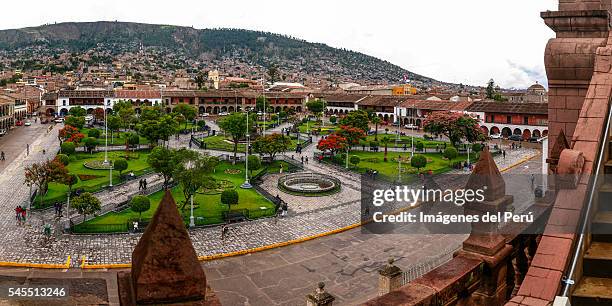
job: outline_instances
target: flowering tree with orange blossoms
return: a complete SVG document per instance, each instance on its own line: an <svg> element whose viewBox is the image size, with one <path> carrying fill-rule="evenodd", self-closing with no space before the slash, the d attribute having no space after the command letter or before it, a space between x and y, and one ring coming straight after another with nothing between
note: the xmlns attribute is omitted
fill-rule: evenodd
<svg viewBox="0 0 612 306"><path fill-rule="evenodd" d="M339 135L342 137L346 138L347 142L351 145L355 145L359 143L359 140L365 139L366 135L364 131L358 128L346 125L342 125L337 133Z"/></svg>
<svg viewBox="0 0 612 306"><path fill-rule="evenodd" d="M329 151L333 155L339 151L347 148L348 143L346 138L334 133L319 141L317 148L322 151Z"/></svg>
<svg viewBox="0 0 612 306"><path fill-rule="evenodd" d="M76 144L78 144L85 136L84 134L80 133L78 129L72 126L68 125L67 125L59 131L59 136L61 140L66 141L72 142Z"/></svg>
<svg viewBox="0 0 612 306"><path fill-rule="evenodd" d="M469 142L481 141L485 139L482 129L479 126L477 119L465 114L453 112L440 111L431 113L424 122L423 126L425 131L437 135L444 135L448 137L453 146L459 144L462 139L466 139Z"/></svg>

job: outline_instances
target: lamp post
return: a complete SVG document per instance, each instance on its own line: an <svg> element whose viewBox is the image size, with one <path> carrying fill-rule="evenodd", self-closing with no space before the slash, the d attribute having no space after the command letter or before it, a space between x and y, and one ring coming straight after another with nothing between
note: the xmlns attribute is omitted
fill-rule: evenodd
<svg viewBox="0 0 612 306"><path fill-rule="evenodd" d="M113 184L112 180L113 181L112 177L113 165L110 161L108 161L110 176L110 178L109 187L113 187Z"/></svg>
<svg viewBox="0 0 612 306"><path fill-rule="evenodd" d="M246 116L247 114L246 123L246 130L246 137L247 143L245 153L245 181L240 187L244 189L248 189L252 188L252 186L249 181L248 172L248 160L250 143L250 139L249 118L249 109L247 106L246 111Z"/></svg>
<svg viewBox="0 0 612 306"><path fill-rule="evenodd" d="M107 118L107 114L106 107L103 108L104 112L105 130L105 151L104 164L108 164L108 158L107 154L108 146L108 137Z"/></svg>
<svg viewBox="0 0 612 306"><path fill-rule="evenodd" d="M410 120L414 122L411 122L411 159L414 155L414 124L415 122L413 121L414 119L414 115L415 111L414 106L414 101L412 104L411 114L412 120Z"/></svg>
<svg viewBox="0 0 612 306"><path fill-rule="evenodd" d="M195 222L193 212L194 207L193 206L193 193L190 198L190 222L189 226L191 227L195 227Z"/></svg>
<svg viewBox="0 0 612 306"><path fill-rule="evenodd" d="M400 134L401 116L401 111L398 107L397 121L397 128L396 144L395 146L397 150L398 146L400 138ZM398 156L398 183L401 182L401 159L399 153Z"/></svg>

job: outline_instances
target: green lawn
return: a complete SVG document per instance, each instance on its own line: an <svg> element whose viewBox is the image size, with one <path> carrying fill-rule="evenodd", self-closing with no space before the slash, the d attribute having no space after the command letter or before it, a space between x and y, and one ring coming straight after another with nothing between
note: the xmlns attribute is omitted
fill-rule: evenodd
<svg viewBox="0 0 612 306"><path fill-rule="evenodd" d="M239 203L231 207L231 211L240 211L247 210L251 218L256 218L274 215L274 204L258 193L253 189L243 189L239 187L245 181L244 164L231 165L230 163L224 162L216 167L215 172L212 176L217 180L229 181L239 193ZM229 211L227 205L220 204L220 191L214 191L204 194L199 192L194 198L194 216L196 217L198 225L215 224L223 223L223 213ZM113 212L100 216L75 227L75 232L104 232L108 229L125 227L130 221L138 218L138 214L128 208L120 212ZM163 192L161 191L148 196L151 200L151 208L142 214L142 220L148 220L152 217L163 196ZM276 161L266 169L263 168L253 172L253 176L265 171L277 172L280 164L283 163L284 169L288 169L289 165L283 162ZM172 189L172 193L180 209L185 200L180 185ZM190 213L189 203L180 212L187 221ZM226 173L227 169L234 170L240 170L240 173L232 174Z"/></svg>
<svg viewBox="0 0 612 306"><path fill-rule="evenodd" d="M382 143L382 139L385 135L390 138L391 142L388 145L389 148L396 148L394 147L403 148L405 143L408 149L412 144L412 138L414 138L414 143L416 147L417 142L422 142L426 148L436 148L436 144L437 145L442 148L445 142L443 141L430 140L426 140L422 137L404 136L400 136L399 140L396 144L397 135L390 133L386 135L383 132L378 134L378 140L380 148L384 148L384 144ZM375 140L376 135L367 135L365 142L366 146L369 146L369 142ZM450 143L445 143L448 145Z"/></svg>
<svg viewBox="0 0 612 306"><path fill-rule="evenodd" d="M71 161L66 167L69 172L79 176L78 182L73 186L73 190L81 189L88 192L95 192L100 190L108 185L110 180L110 171L106 170L95 170L89 169L84 166L85 162L104 159L104 152L91 154L85 153L77 153L71 156ZM150 168L147 162L148 151L137 151L136 153L130 152L130 159L128 159L128 168L123 174L133 171L135 175L140 175L150 170ZM50 183L47 194L43 198L43 207L47 207L56 202L65 201L67 196L68 186L60 183ZM109 151L107 157L111 160L125 157L125 151ZM117 184L121 182L118 171L113 171L113 184ZM40 198L36 197L35 206L40 207Z"/></svg>
<svg viewBox="0 0 612 306"><path fill-rule="evenodd" d="M360 173L365 173L367 169L372 169L377 171L384 178L392 180L396 179L398 176L398 162L397 157L400 156L406 160L401 164L402 175L417 175L417 169L412 167L411 166L408 160L410 153L406 152L388 152L388 159L386 163L384 160L384 152L373 152L351 151L349 157L354 155L360 157L360 162L356 168L351 167L351 170ZM426 167L419 170L422 172L426 172L430 170L436 174L446 172L451 170L449 161L443 158L441 154L437 153L428 153L423 154L428 159L428 163ZM453 160L453 163L463 161L466 159L466 155L461 155ZM471 157L474 162L475 157L472 153ZM345 163L343 160L341 165L345 167ZM340 160L337 160L336 164L340 164Z"/></svg>
<svg viewBox="0 0 612 306"><path fill-rule="evenodd" d="M109 130L108 139L108 145L125 145L126 142L125 137L126 133L122 132L116 133L118 132L111 133ZM100 129L100 136L98 139L98 146L105 146L105 136L104 129ZM149 140L139 135L140 141L139 139L139 144L143 145L145 144L149 144ZM79 131L87 137L90 129L84 128Z"/></svg>
<svg viewBox="0 0 612 306"><path fill-rule="evenodd" d="M230 138L226 138L225 136L221 135L212 136L206 137L201 139L203 143L206 143L206 149L216 150L220 151L233 152L234 147L233 143ZM298 142L296 137L295 139L293 135L291 137L291 144L288 150L295 150ZM242 143L239 143L237 152L242 153L246 152L246 144ZM305 139L301 139L302 142Z"/></svg>
<svg viewBox="0 0 612 306"><path fill-rule="evenodd" d="M312 121L307 124L306 123L300 124L298 128L301 134L302 133L307 133L307 131L311 131L316 130L320 128L321 130L321 135L327 135L332 133L339 129L337 125L333 125L323 126L320 125L314 121Z"/></svg>

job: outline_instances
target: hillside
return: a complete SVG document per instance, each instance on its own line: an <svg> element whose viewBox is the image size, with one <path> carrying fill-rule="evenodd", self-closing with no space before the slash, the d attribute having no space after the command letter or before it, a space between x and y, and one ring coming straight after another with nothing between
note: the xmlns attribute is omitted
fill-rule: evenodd
<svg viewBox="0 0 612 306"><path fill-rule="evenodd" d="M152 54L162 55L159 60L170 62L159 65L166 68L206 69L206 65L222 66L226 64L235 65L239 63L252 67L277 67L287 80L299 78L295 75L316 75L321 78L337 81L357 81L373 83L397 82L405 76L412 80L428 83L436 82L426 77L418 75L383 60L360 53L276 34L236 29L196 29L187 27L120 22L85 22L81 23L63 23L0 31L0 60L4 55L4 61L0 63L6 67L25 69L44 69L49 64L40 60L46 58L57 58L57 54L68 52L75 56L87 53L93 54L99 61L110 62L125 53L134 52L141 49ZM74 60L70 63L64 63L65 68L76 68L77 64ZM9 56L17 56L18 60L10 61ZM245 72L243 76L248 77L254 74ZM57 63L47 69L57 69Z"/></svg>

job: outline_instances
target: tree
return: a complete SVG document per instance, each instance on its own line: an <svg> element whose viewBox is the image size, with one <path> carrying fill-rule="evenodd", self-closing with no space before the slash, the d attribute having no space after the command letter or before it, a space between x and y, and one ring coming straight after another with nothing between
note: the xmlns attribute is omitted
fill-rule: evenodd
<svg viewBox="0 0 612 306"><path fill-rule="evenodd" d="M348 147L347 139L339 135L334 133L325 138L320 139L317 148L322 151L330 151L331 154L334 155L339 151L344 150Z"/></svg>
<svg viewBox="0 0 612 306"><path fill-rule="evenodd" d="M350 145L355 145L359 144L359 141L366 138L366 136L364 131L358 128L346 125L342 125L337 133L341 136L345 138Z"/></svg>
<svg viewBox="0 0 612 306"><path fill-rule="evenodd" d="M76 209L78 213L83 215L84 222L88 214L90 215L101 209L101 203L99 199L98 199L89 192L86 192L73 199L71 206Z"/></svg>
<svg viewBox="0 0 612 306"><path fill-rule="evenodd" d="M97 145L98 141L97 138L90 137L83 139L83 143L88 152L92 153L95 149Z"/></svg>
<svg viewBox="0 0 612 306"><path fill-rule="evenodd" d="M135 195L130 201L130 206L131 210L138 213L139 215L139 223L141 220L141 214L149 210L151 205L149 198L145 196L141 195Z"/></svg>
<svg viewBox="0 0 612 306"><path fill-rule="evenodd" d="M219 162L218 158L213 156L203 155L191 150L182 150L177 153L179 156L178 160L180 160L175 170L174 177L181 185L184 197L184 201L182 207L183 210L192 195L193 197L199 188L214 180L210 175Z"/></svg>
<svg viewBox="0 0 612 306"><path fill-rule="evenodd" d="M147 159L148 164L157 172L161 174L164 180L164 187L167 188L175 172L177 165L178 167L176 152L175 150L168 149L162 146L157 146L152 150Z"/></svg>
<svg viewBox="0 0 612 306"><path fill-rule="evenodd" d="M221 194L221 203L227 205L230 209L232 204L233 205L238 204L239 199L239 195L237 191L233 189L226 189L228 190L224 190Z"/></svg>
<svg viewBox="0 0 612 306"><path fill-rule="evenodd" d="M139 126L139 130L138 131L140 135L141 135L148 140L153 145L157 144L160 139L160 135L158 131L158 121L154 120L147 120L142 122Z"/></svg>
<svg viewBox="0 0 612 306"><path fill-rule="evenodd" d="M326 101L322 99L316 99L306 103L306 108L316 116L318 120L321 115L325 110L326 106Z"/></svg>
<svg viewBox="0 0 612 306"><path fill-rule="evenodd" d="M263 108L268 105L268 102L266 97L264 96L258 96L256 100L256 104L255 109L257 112L261 112L265 109Z"/></svg>
<svg viewBox="0 0 612 306"><path fill-rule="evenodd" d="M69 113L71 116L80 117L84 117L86 114L87 113L85 109L79 106L75 106L75 107L70 108Z"/></svg>
<svg viewBox="0 0 612 306"><path fill-rule="evenodd" d="M331 123L335 125L337 121L337 117L336 116L332 116L329 118L330 122Z"/></svg>
<svg viewBox="0 0 612 306"><path fill-rule="evenodd" d="M420 172L420 169L425 167L427 163L427 158L423 155L419 154L415 154L411 159L411 166L415 168Z"/></svg>
<svg viewBox="0 0 612 306"><path fill-rule="evenodd" d="M350 126L361 129L362 131L367 132L369 129L368 122L369 124L369 118L368 113L362 110L356 110L358 111L353 111L340 120L340 124Z"/></svg>
<svg viewBox="0 0 612 306"><path fill-rule="evenodd" d="M276 154L283 152L288 150L291 143L291 139L285 135L279 134L269 134L269 135L258 137L253 143L252 148L254 152L263 155L268 154L270 158L271 163L274 159Z"/></svg>
<svg viewBox="0 0 612 306"><path fill-rule="evenodd" d="M114 132L118 132L122 125L121 119L119 116L113 115L108 115L106 119L107 129L110 131L111 135L111 144L114 136Z"/></svg>
<svg viewBox="0 0 612 306"><path fill-rule="evenodd" d="M391 141L391 138L388 136L386 135L381 138L381 141L384 145L384 162L387 162L388 145Z"/></svg>
<svg viewBox="0 0 612 306"><path fill-rule="evenodd" d="M481 151L482 151L483 147L483 145L479 143L474 143L472 146L472 152L477 153Z"/></svg>
<svg viewBox="0 0 612 306"><path fill-rule="evenodd" d="M468 142L480 141L484 140L484 134L478 123L477 119L465 114L443 111L440 111L431 113L424 123L424 130L435 135L444 135L448 137L452 145L456 147L462 139L467 139Z"/></svg>
<svg viewBox="0 0 612 306"><path fill-rule="evenodd" d="M141 109L140 120L143 121L150 120L154 120L156 121L160 119L162 115L163 111L160 106L146 106Z"/></svg>
<svg viewBox="0 0 612 306"><path fill-rule="evenodd" d="M236 159L239 141L246 136L247 127L246 122L246 118L244 114L240 113L232 113L232 114L222 119L218 122L219 127L226 133L230 135L234 144L234 157L233 164L236 164ZM249 120L249 124L253 121Z"/></svg>
<svg viewBox="0 0 612 306"><path fill-rule="evenodd" d="M254 155L249 155L248 158L248 165L251 177L252 176L252 171L261 169L262 165L261 160L258 156Z"/></svg>
<svg viewBox="0 0 612 306"><path fill-rule="evenodd" d="M349 162L354 166L352 167L356 167L360 162L360 157L355 155L354 155L349 158Z"/></svg>
<svg viewBox="0 0 612 306"><path fill-rule="evenodd" d="M66 126L67 125L72 126L78 129L82 129L84 127L85 123L85 118L81 116L72 116L72 115L66 117L64 122Z"/></svg>
<svg viewBox="0 0 612 306"><path fill-rule="evenodd" d="M63 178L62 183L68 186L69 194L73 193L72 192L72 188L78 181L78 177L76 174L72 173L67 173Z"/></svg>
<svg viewBox="0 0 612 306"><path fill-rule="evenodd" d="M121 120L121 126L126 130L130 128L132 123L134 123L136 117L135 116L135 110L130 106L131 107L124 108L120 108L117 113L117 115Z"/></svg>
<svg viewBox="0 0 612 306"><path fill-rule="evenodd" d="M60 150L63 154L70 155L74 154L76 149L76 147L74 143L69 141L67 142L65 142L60 145Z"/></svg>
<svg viewBox="0 0 612 306"><path fill-rule="evenodd" d="M35 163L25 167L25 183L28 185L34 185L38 187L40 200L40 204L42 207L42 200L48 189L49 182L60 181L65 177L68 172L62 163L55 159L37 163Z"/></svg>
<svg viewBox="0 0 612 306"><path fill-rule="evenodd" d="M88 137L99 138L101 133L99 129L90 129L88 133Z"/></svg>
<svg viewBox="0 0 612 306"><path fill-rule="evenodd" d="M373 115L370 120L371 123L375 124L375 132L374 130L375 137L375 141L378 141L378 126L381 122L382 120L377 116L373 113Z"/></svg>
<svg viewBox="0 0 612 306"><path fill-rule="evenodd" d="M77 143L81 141L81 140L86 136L79 132L79 131L76 127L69 125L65 125L64 128L60 129L59 134L58 133L59 137L62 141L65 141Z"/></svg>
<svg viewBox="0 0 612 306"><path fill-rule="evenodd" d="M458 156L458 152L456 148L454 147L447 147L444 151L443 156L449 160L449 164L453 161L451 160L455 158Z"/></svg>
<svg viewBox="0 0 612 306"><path fill-rule="evenodd" d="M95 122L104 120L105 112L103 108L96 108L94 111L94 120L97 121Z"/></svg>
<svg viewBox="0 0 612 306"><path fill-rule="evenodd" d="M113 106L113 113L117 114L120 110L125 109L132 109L132 103L126 100L120 100L116 102L115 103Z"/></svg>
<svg viewBox="0 0 612 306"><path fill-rule="evenodd" d="M181 103L176 106L173 110L173 112L180 114L184 117L185 121L185 125L184 129L188 128L187 127L187 122L193 121L195 118L197 114L197 112L196 108L192 106L187 104Z"/></svg>
<svg viewBox="0 0 612 306"><path fill-rule="evenodd" d="M140 142L140 138L138 134L130 132L124 135L126 140L126 151L129 150L130 147L134 147L138 146Z"/></svg>
<svg viewBox="0 0 612 306"><path fill-rule="evenodd" d="M157 132L159 135L159 139L161 139L165 141L169 141L170 136L177 134L179 129L179 124L176 119L175 119L171 116L167 115L165 116L164 116L158 121L157 126Z"/></svg>
<svg viewBox="0 0 612 306"><path fill-rule="evenodd" d="M199 90L201 90L206 82L207 78L205 74L203 72L199 72L194 79L194 81L196 84Z"/></svg>
<svg viewBox="0 0 612 306"><path fill-rule="evenodd" d="M416 150L418 151L422 151L424 150L424 146L423 142L419 141L418 141L415 146Z"/></svg>
<svg viewBox="0 0 612 306"><path fill-rule="evenodd" d="M120 177L121 177L123 171L127 170L128 166L128 164L127 160L123 158L119 158L119 159L114 160L113 165L113 169L117 171L119 171Z"/></svg>
<svg viewBox="0 0 612 306"><path fill-rule="evenodd" d="M489 99L493 99L495 94L495 83L493 79L490 79L487 85L486 92L486 97Z"/></svg>

